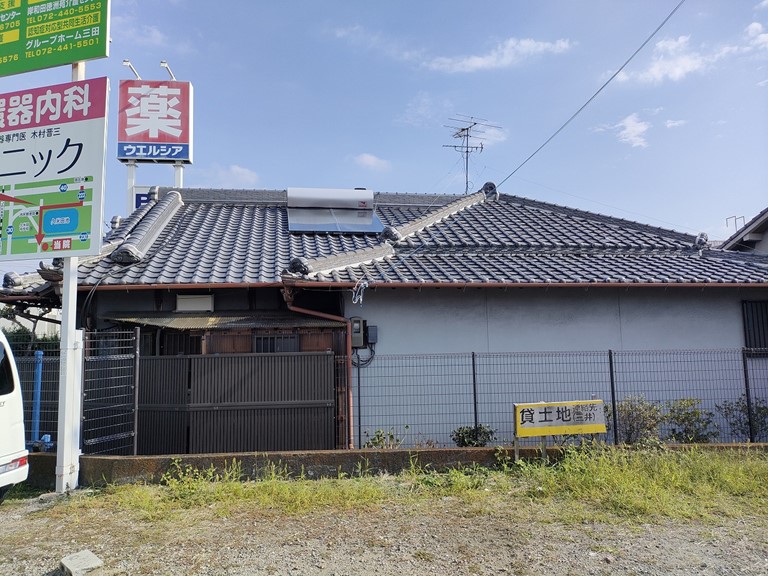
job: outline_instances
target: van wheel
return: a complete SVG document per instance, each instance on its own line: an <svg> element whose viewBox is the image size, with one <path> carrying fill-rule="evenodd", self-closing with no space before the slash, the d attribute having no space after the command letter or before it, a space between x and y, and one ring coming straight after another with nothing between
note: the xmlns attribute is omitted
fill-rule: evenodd
<svg viewBox="0 0 768 576"><path fill-rule="evenodd" d="M0 503L2 503L7 493L10 489L13 486L10 485L6 486L0 487Z"/></svg>

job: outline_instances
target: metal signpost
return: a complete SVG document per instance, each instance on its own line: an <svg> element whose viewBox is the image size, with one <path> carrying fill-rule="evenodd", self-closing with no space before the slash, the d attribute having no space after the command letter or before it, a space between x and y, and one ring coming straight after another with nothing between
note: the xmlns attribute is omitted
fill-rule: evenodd
<svg viewBox="0 0 768 576"><path fill-rule="evenodd" d="M101 228L104 191L107 107L109 84L107 78L85 79L85 60L109 56L109 0L0 0L0 77L63 65L72 65L72 83L0 94L0 260L36 259L48 257L63 257L61 350L56 471L56 491L61 493L78 487L81 429L82 375L82 331L76 330L78 255L97 255L101 247Z"/></svg>

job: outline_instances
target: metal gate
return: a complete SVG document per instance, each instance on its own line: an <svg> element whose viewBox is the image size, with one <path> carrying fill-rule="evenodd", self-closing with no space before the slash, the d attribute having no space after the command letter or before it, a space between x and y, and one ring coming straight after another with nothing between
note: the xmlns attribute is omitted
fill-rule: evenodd
<svg viewBox="0 0 768 576"><path fill-rule="evenodd" d="M335 449L335 420L336 410L334 380L335 354L329 351L298 353L197 355L143 357L141 361L138 415L138 453L143 454L166 454Z"/></svg>
<svg viewBox="0 0 768 576"><path fill-rule="evenodd" d="M138 330L128 331L86 332L84 336L82 416L82 450L84 454L103 454L126 455L136 454L137 382L138 366Z"/></svg>

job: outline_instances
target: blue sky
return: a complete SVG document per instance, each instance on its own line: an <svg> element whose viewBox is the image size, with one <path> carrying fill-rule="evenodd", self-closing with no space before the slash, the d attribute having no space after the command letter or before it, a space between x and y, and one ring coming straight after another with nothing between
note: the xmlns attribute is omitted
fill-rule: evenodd
<svg viewBox="0 0 768 576"><path fill-rule="evenodd" d="M483 128L483 150L470 154L469 177L472 192L488 181L501 182L500 191L689 232L706 232L711 239L724 239L735 230L727 217L751 218L768 205L768 0L688 0L632 62L555 138L510 178L510 174L596 92L678 4L679 0L475 0L389 0L385 2L232 0L216 3L199 0L113 0L110 58L88 62L87 77L108 76L112 83L104 221L127 211L126 168L116 160L117 83L134 76L121 62L128 57L144 79L167 79L159 61L167 60L177 79L192 81L195 93L195 163L185 169L184 186L225 188L364 187L383 192L464 193L464 165L453 135L457 118L473 117L500 128ZM70 81L71 71L66 67L0 78L0 92ZM173 185L172 168L142 165L137 172L137 184ZM20 269L6 261L2 269Z"/></svg>

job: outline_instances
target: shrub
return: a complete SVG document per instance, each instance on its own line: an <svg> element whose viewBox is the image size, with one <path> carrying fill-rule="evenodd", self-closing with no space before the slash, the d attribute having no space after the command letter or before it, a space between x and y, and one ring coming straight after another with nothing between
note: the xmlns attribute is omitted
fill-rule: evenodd
<svg viewBox="0 0 768 576"><path fill-rule="evenodd" d="M694 398L683 398L666 403L667 411L666 419L670 427L670 432L666 439L673 442L688 443L709 443L718 437L719 432L714 421L714 413L700 408L701 400Z"/></svg>
<svg viewBox="0 0 768 576"><path fill-rule="evenodd" d="M628 444L634 444L654 438L658 439L658 428L666 420L660 403L646 400L643 396L629 396L616 404L618 422L615 424L619 443ZM607 404L605 407L607 427L611 431L614 425L612 406Z"/></svg>
<svg viewBox="0 0 768 576"><path fill-rule="evenodd" d="M726 401L721 404L716 405L717 409L721 412L734 434L742 439L746 440L750 440L750 422L749 413L746 395L743 394L737 401ZM752 422L754 433L754 441L757 442L768 440L768 406L761 398L756 398L752 401L751 412Z"/></svg>
<svg viewBox="0 0 768 576"><path fill-rule="evenodd" d="M457 447L483 447L495 439L495 430L483 424L475 426L461 426L451 432L451 438Z"/></svg>

